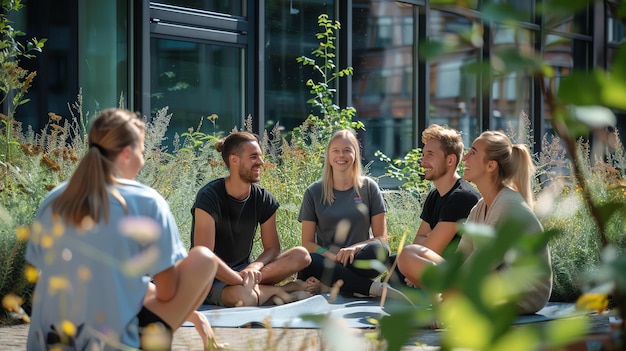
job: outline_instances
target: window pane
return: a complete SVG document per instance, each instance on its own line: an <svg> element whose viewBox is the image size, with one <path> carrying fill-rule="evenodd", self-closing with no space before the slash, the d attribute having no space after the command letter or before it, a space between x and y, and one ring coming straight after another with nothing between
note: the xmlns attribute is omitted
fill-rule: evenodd
<svg viewBox="0 0 626 351"><path fill-rule="evenodd" d="M305 84L308 79L321 80L319 76L315 74L311 66L303 67L295 59L300 56L315 58L311 53L319 44L316 39L315 34L323 29L318 26L317 17L322 14L328 14L330 19L335 19L333 11L333 0L313 1L303 1L267 0L266 4L265 63L261 69L265 69L265 115L266 125L260 127L271 128L277 122L288 131L300 125L310 113L320 114L318 110L313 111L307 101L311 98L310 89Z"/></svg>
<svg viewBox="0 0 626 351"><path fill-rule="evenodd" d="M617 19L610 16L607 20L607 42L611 44L620 44L624 40L625 36L625 30L624 23Z"/></svg>
<svg viewBox="0 0 626 351"><path fill-rule="evenodd" d="M563 78L570 74L573 69L582 70L590 68L588 57L589 43L584 41L554 35L550 35L544 49L544 60L548 62L553 68L555 73L553 78L546 78L546 82L547 88L556 93ZM545 126L551 130L550 123L550 116L549 111L544 111L544 117Z"/></svg>
<svg viewBox="0 0 626 351"><path fill-rule="evenodd" d="M479 51L459 38L460 34L467 32L471 29L472 24L467 18L450 13L439 11L432 11L429 23L431 34L435 40L448 41L458 44L456 51L437 58L430 62L430 98L431 112L428 118L428 124L435 123L452 127L462 131L465 145L470 145L473 140L480 132L481 127L479 123L477 104L476 78L475 74L468 73L465 68L469 64L475 63Z"/></svg>
<svg viewBox="0 0 626 351"><path fill-rule="evenodd" d="M535 1L523 0L494 0L495 3L507 5L516 11L517 18L523 21L531 21L533 12L533 6Z"/></svg>
<svg viewBox="0 0 626 351"><path fill-rule="evenodd" d="M508 130L511 126L517 131L522 131L524 126L525 120L531 120L530 100L532 85L532 80L528 73L524 71L520 71L502 75L495 75L492 86L492 94L493 108L490 126L491 129L497 129ZM509 50L513 49L522 52L533 52L530 40L531 32L521 29L513 30L515 29L499 26L494 31L494 42L493 55L497 57L499 50Z"/></svg>
<svg viewBox="0 0 626 351"><path fill-rule="evenodd" d="M413 148L412 128L413 124L413 80L413 6L387 1L354 0L353 5L353 61L354 69L352 101L357 111L357 118L365 124L366 131L361 134L364 162L375 161L371 168L371 172L376 175L382 173L382 166L373 154L379 150L391 157L402 157Z"/></svg>
<svg viewBox="0 0 626 351"><path fill-rule="evenodd" d="M218 1L214 0L159 0L153 2L163 4L209 11L214 12L225 13L237 16L245 16L243 12L244 5L243 4L244 0L235 1L231 0L222 0Z"/></svg>
<svg viewBox="0 0 626 351"><path fill-rule="evenodd" d="M159 109L168 107L173 116L168 129L168 135L170 143L174 134L185 132L191 127L196 128L203 118L204 133L214 133L213 126L205 120L209 114L217 114L216 131L229 131L236 127L240 127L244 118L242 104L245 100L242 87L244 49L225 46L204 44L192 42L152 38L151 43L151 98L152 116Z"/></svg>
<svg viewBox="0 0 626 351"><path fill-rule="evenodd" d="M565 33L589 34L591 30L590 21L590 15L587 7L575 16L572 14L562 11L550 11L545 14L544 22L545 28ZM553 0L547 0L547 8L550 8L550 2Z"/></svg>
<svg viewBox="0 0 626 351"><path fill-rule="evenodd" d="M78 31L79 45L79 85L82 89L83 95L83 106L86 111L98 111L105 108L119 106L120 95L128 96L128 53L129 45L128 41L127 8L125 1L94 0L95 1L79 2L79 27Z"/></svg>

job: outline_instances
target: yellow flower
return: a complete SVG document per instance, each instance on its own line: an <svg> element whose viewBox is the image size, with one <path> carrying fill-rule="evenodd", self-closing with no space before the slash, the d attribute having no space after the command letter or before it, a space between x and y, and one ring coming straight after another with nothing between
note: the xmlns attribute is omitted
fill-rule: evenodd
<svg viewBox="0 0 626 351"><path fill-rule="evenodd" d="M152 323L143 328L141 335L141 345L147 350L158 350L163 348L163 345L167 345L171 344L170 334L162 324L157 322L158 323Z"/></svg>
<svg viewBox="0 0 626 351"><path fill-rule="evenodd" d="M25 226L21 226L16 229L16 235L19 241L26 241L29 239L30 235L30 228Z"/></svg>
<svg viewBox="0 0 626 351"><path fill-rule="evenodd" d="M2 305L4 309L10 312L16 312L20 311L21 307L20 307L24 302L23 298L12 293L9 293L2 298Z"/></svg>
<svg viewBox="0 0 626 351"><path fill-rule="evenodd" d="M586 293L581 295L576 302L576 309L579 310L597 311L601 315L608 306L608 299L607 294L599 293Z"/></svg>
<svg viewBox="0 0 626 351"><path fill-rule="evenodd" d="M70 285L68 280L64 277L58 276L53 276L49 278L49 283L48 288L49 294L54 295L57 291L62 290L66 290L68 289Z"/></svg>
<svg viewBox="0 0 626 351"><path fill-rule="evenodd" d="M65 320L61 323L61 329L64 335L74 337L76 334L76 328L72 322Z"/></svg>
<svg viewBox="0 0 626 351"><path fill-rule="evenodd" d="M39 274L37 268L33 266L29 265L25 267L24 273L26 278L29 283L36 283L38 279Z"/></svg>
<svg viewBox="0 0 626 351"><path fill-rule="evenodd" d="M59 237L63 235L64 231L64 227L61 223L57 222L56 222L53 224L52 233L54 236Z"/></svg>
<svg viewBox="0 0 626 351"><path fill-rule="evenodd" d="M81 281L86 281L90 280L92 276L91 271L88 267L84 266L80 266L78 270L78 276Z"/></svg>
<svg viewBox="0 0 626 351"><path fill-rule="evenodd" d="M44 248L48 248L52 247L54 241L53 240L51 236L47 235L46 235L42 237L41 242L41 246Z"/></svg>

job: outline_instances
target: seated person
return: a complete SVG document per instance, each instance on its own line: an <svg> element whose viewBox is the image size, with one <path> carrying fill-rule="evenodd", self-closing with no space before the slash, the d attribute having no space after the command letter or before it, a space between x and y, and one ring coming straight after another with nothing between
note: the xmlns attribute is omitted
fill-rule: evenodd
<svg viewBox="0 0 626 351"><path fill-rule="evenodd" d="M384 284L372 280L382 273L377 270L369 268L359 268L354 265L355 260L370 260L377 259L384 263L389 255L385 215L386 209L381 193L376 182L369 178L362 176L361 157L359 144L353 132L346 130L340 130L333 135L327 147L322 179L310 185L305 192L299 216L302 226L302 245L309 251L312 263L298 274L306 282L308 291L312 293L328 292L329 288L341 280L340 292L351 294L356 293L366 296L381 296Z"/></svg>
<svg viewBox="0 0 626 351"><path fill-rule="evenodd" d="M458 233L458 222L466 219L471 209L481 197L478 191L457 173L457 168L460 162L464 148L461 134L454 129L433 124L424 130L422 134L423 149L420 163L424 170L424 179L432 181L435 188L430 191L423 206L421 217L422 221L413 240L413 245L419 245L441 256L445 250L456 250L461 237ZM413 287L413 283L405 278L397 268L389 281L395 286L406 284ZM428 263L417 260L412 268L415 274L425 268ZM396 258L395 254L390 257L391 267Z"/></svg>
<svg viewBox="0 0 626 351"><path fill-rule="evenodd" d="M256 136L247 132L234 132L214 144L229 170L228 177L213 180L200 189L192 209L192 229L191 246L208 246L220 259L214 283L206 299L205 303L231 307L286 303L309 296L305 291L306 286L303 281L296 280L281 286L276 286L310 264L310 257L304 247L295 247L282 253L276 226L276 211L280 205L270 192L256 184L260 179L261 168L264 163L260 146ZM250 256L258 225L264 250L254 261L250 263Z"/></svg>

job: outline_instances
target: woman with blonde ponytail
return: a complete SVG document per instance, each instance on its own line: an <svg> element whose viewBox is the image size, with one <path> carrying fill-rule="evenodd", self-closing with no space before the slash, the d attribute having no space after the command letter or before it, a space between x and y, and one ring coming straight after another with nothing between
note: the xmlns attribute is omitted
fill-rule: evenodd
<svg viewBox="0 0 626 351"><path fill-rule="evenodd" d="M193 322L206 347L218 345L207 319L196 310L209 290L217 269L216 258L208 248L198 247L186 252L167 202L155 190L133 180L144 164L145 123L134 113L121 109L105 109L91 124L88 136L89 148L69 180L52 190L37 212L25 258L40 271L34 294L31 323L27 345L28 350L42 350L56 348L115 350L124 349L169 349L173 331L187 321Z"/></svg>

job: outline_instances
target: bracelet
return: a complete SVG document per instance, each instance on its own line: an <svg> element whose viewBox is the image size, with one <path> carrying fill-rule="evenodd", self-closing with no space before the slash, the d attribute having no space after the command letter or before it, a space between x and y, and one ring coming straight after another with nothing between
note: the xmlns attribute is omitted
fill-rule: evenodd
<svg viewBox="0 0 626 351"><path fill-rule="evenodd" d="M329 250L323 247L319 247L316 251L317 253L321 255L325 252Z"/></svg>

